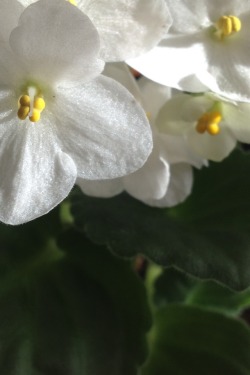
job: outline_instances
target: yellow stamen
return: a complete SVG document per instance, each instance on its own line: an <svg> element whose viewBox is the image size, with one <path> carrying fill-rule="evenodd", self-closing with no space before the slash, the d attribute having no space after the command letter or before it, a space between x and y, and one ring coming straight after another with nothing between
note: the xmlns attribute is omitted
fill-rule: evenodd
<svg viewBox="0 0 250 375"><path fill-rule="evenodd" d="M239 32L241 29L241 22L239 18L235 16L231 15L227 16L224 16L220 17L216 24L217 30L218 28L219 36L222 38L230 36L235 33Z"/></svg>
<svg viewBox="0 0 250 375"><path fill-rule="evenodd" d="M20 106L28 106L29 108L30 104L30 97L27 95L22 95L19 100Z"/></svg>
<svg viewBox="0 0 250 375"><path fill-rule="evenodd" d="M27 90L29 94L25 94L20 97L18 103L18 110L17 115L19 119L24 120L29 116L29 120L32 122L36 122L40 120L41 114L45 107L45 102L43 98L43 97L35 95L37 90L33 87L32 87Z"/></svg>
<svg viewBox="0 0 250 375"><path fill-rule="evenodd" d="M17 115L20 120L25 120L29 113L30 109L30 107L28 106L21 106L18 110Z"/></svg>
<svg viewBox="0 0 250 375"><path fill-rule="evenodd" d="M35 97L33 107L38 110L41 111L43 111L45 107L45 102L43 98L41 97Z"/></svg>
<svg viewBox="0 0 250 375"><path fill-rule="evenodd" d="M211 111L213 112L207 112L202 115L198 120L197 124L196 125L196 131L201 134L207 132L211 135L215 135L219 134L220 130L220 128L219 124L222 120L222 116L220 112L216 111Z"/></svg>
<svg viewBox="0 0 250 375"><path fill-rule="evenodd" d="M77 6L77 4L75 0L69 0L67 1L73 5Z"/></svg>
<svg viewBox="0 0 250 375"><path fill-rule="evenodd" d="M29 120L32 122L38 122L40 120L41 112L40 110L34 108L31 116L29 116Z"/></svg>
<svg viewBox="0 0 250 375"><path fill-rule="evenodd" d="M218 124L216 123L212 123L208 124L207 128L207 132L211 135L216 135L220 133L220 128Z"/></svg>

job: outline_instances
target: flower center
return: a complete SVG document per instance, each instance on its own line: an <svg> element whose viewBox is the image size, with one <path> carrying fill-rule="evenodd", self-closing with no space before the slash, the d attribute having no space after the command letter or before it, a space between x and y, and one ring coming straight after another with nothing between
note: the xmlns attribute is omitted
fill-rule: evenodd
<svg viewBox="0 0 250 375"><path fill-rule="evenodd" d="M220 17L218 21L216 23L216 35L221 39L228 37L240 31L241 29L241 21L238 17L231 15L227 16L224 16Z"/></svg>
<svg viewBox="0 0 250 375"><path fill-rule="evenodd" d="M32 87L28 87L27 92L26 92L19 97L18 104L18 110L17 115L20 120L24 120L28 117L31 122L37 122L40 120L41 112L44 110L45 106L45 102L42 96L38 91L36 88L31 86Z"/></svg>
<svg viewBox="0 0 250 375"><path fill-rule="evenodd" d="M220 133L220 127L219 125L222 119L222 116L220 112L216 111L211 111L213 112L207 112L202 115L198 120L196 126L196 131L201 134L207 132L211 135L216 135Z"/></svg>

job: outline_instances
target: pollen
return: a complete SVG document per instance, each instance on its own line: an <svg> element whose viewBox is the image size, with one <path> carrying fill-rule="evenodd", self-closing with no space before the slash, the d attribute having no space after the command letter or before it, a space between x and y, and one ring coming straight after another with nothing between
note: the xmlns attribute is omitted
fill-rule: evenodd
<svg viewBox="0 0 250 375"><path fill-rule="evenodd" d="M46 105L44 100L42 96L38 95L34 95L34 89L29 90L31 94L25 94L20 97L18 101L18 110L17 115L20 120L24 120L28 118L32 122L36 122L40 120L41 114L43 110L44 110Z"/></svg>
<svg viewBox="0 0 250 375"><path fill-rule="evenodd" d="M231 36L232 35L240 31L241 29L241 21L238 17L231 15L227 16L224 16L220 17L216 24L217 32L219 37L222 39L225 37Z"/></svg>
<svg viewBox="0 0 250 375"><path fill-rule="evenodd" d="M216 111L211 111L213 112L207 112L202 115L198 120L197 124L196 125L196 131L201 134L205 133L206 132L211 135L215 135L219 134L221 129L219 125L222 119L222 116L220 112Z"/></svg>
<svg viewBox="0 0 250 375"><path fill-rule="evenodd" d="M75 0L68 0L68 2L75 6L77 6L77 4Z"/></svg>

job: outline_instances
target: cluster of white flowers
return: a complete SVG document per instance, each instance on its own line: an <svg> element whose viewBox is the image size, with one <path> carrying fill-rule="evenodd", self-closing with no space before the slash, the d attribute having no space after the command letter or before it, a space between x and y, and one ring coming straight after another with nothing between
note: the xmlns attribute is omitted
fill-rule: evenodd
<svg viewBox="0 0 250 375"><path fill-rule="evenodd" d="M193 181L192 166L199 168L209 163L205 159L220 161L232 151L238 141L250 143L250 57L248 53L250 42L250 0L114 0L0 0L0 128L1 138L0 159L0 221L11 224L20 224L47 213L67 196L76 182L86 194L99 197L111 197L124 190L139 200L156 207L169 207L181 202L190 194ZM145 76L136 82L125 62ZM179 94L176 89L187 91Z"/></svg>

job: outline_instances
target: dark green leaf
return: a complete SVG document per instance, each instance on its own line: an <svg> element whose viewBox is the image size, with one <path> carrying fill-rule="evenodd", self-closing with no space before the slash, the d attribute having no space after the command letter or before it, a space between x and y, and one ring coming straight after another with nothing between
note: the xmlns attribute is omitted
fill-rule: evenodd
<svg viewBox="0 0 250 375"><path fill-rule="evenodd" d="M111 250L122 256L130 257L140 253L148 257L160 265L167 266L175 265L189 273L202 278L212 278L218 280L235 289L243 289L250 286L250 157L236 150L232 155L221 163L211 163L210 168L205 168L195 173L195 179L193 193L185 203L171 209L157 209L149 207L124 194L111 199L98 199L85 196L79 191L72 195L73 206L72 211L76 221L76 225L87 233L88 237L96 243L107 244Z"/></svg>
<svg viewBox="0 0 250 375"><path fill-rule="evenodd" d="M59 239L63 251L51 245L34 259L22 263L19 268L9 269L0 279L0 373L6 375L133 375L137 373L137 368L145 358L146 350L145 334L151 324L144 287L131 268L130 263L114 257L105 249L91 244L83 235L73 231L68 231Z"/></svg>
<svg viewBox="0 0 250 375"><path fill-rule="evenodd" d="M243 292L235 292L213 281L203 281L186 274L173 268L167 268L155 282L155 301L158 306L162 306L171 303L180 303L199 306L207 309L220 311L227 314L235 314L237 315L243 310L250 307L250 291L249 289Z"/></svg>
<svg viewBox="0 0 250 375"><path fill-rule="evenodd" d="M170 305L170 306L162 308L156 313L155 320L155 325L151 334L152 351L150 356L142 371L142 375L164 375L168 374L179 375L209 375L213 374L228 375L248 375L250 372L250 331L243 323L235 319L224 316L220 314L203 310L192 306L178 305Z"/></svg>

